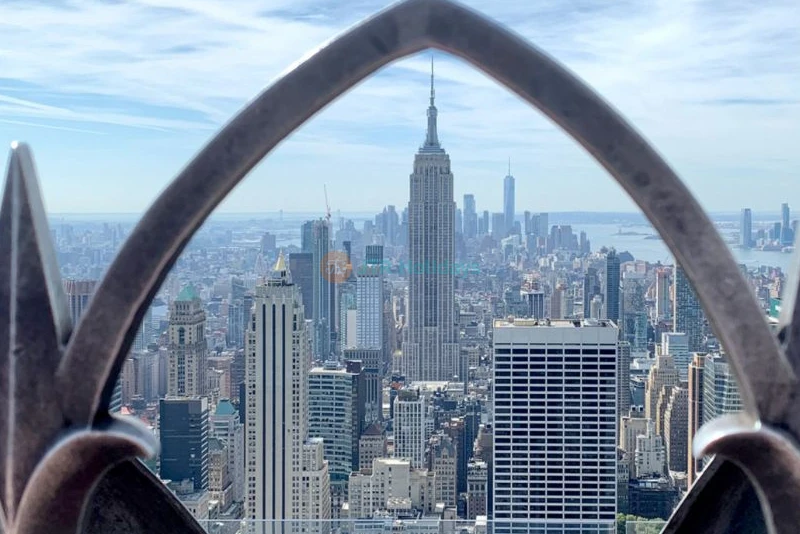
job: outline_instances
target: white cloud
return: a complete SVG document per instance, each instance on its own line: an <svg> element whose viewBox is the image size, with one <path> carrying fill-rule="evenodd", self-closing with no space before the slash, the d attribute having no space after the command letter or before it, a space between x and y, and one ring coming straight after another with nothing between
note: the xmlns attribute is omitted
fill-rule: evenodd
<svg viewBox="0 0 800 534"><path fill-rule="evenodd" d="M759 210L799 196L793 180L800 162L796 149L800 134L800 55L800 37L794 28L800 17L800 4L794 0L751 2L684 0L647 0L613 3L602 0L577 0L566 3L523 0L473 1L469 3L512 28L563 62L619 109L662 151L696 193L711 209L733 209L752 201ZM164 143L175 143L181 135L198 140L210 134L302 54L383 5L378 1L288 0L138 0L130 2L77 1L60 4L24 0L7 7L0 22L2 70L0 74L0 132L13 132L18 123L94 131L121 127L167 134ZM314 209L294 188L321 187L321 182L356 183L372 191L343 201L361 210L378 209L382 203L403 203L413 150L422 139L427 92L428 54L396 63L335 103L285 144L255 173L258 177L231 196L224 209L252 211L259 197L270 199L263 209ZM624 209L630 206L604 173L564 135L506 91L466 64L437 55L437 95L440 108L440 135L454 162L457 194L475 192L481 209L498 210L506 158L511 155L518 177L519 210ZM106 198L103 209L142 210L157 188L140 188L135 195L118 194L136 181L137 163L152 145L130 142L131 161L113 184L101 184L91 199ZM74 179L93 175L90 160L81 171ZM164 163L162 185L176 165ZM769 180L792 187L769 188Z"/></svg>

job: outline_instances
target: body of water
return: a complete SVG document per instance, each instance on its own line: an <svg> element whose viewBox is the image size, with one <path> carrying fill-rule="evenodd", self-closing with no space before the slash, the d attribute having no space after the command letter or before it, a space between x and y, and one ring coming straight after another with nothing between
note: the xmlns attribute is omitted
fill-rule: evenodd
<svg viewBox="0 0 800 534"><path fill-rule="evenodd" d="M663 241L659 239L647 239L647 236L656 234L655 230L647 225L622 227L618 225L606 224L584 224L573 226L573 233L585 231L594 251L598 250L603 246L615 248L618 252L627 251L631 253L635 259L670 264L674 262L674 258ZM741 249L730 244L735 259L749 268L756 268L762 265L779 267L785 272L789 272L793 257L793 254L779 252ZM728 231L722 230L721 234L726 241L730 235ZM629 235L634 233L643 235ZM620 234L620 231L629 234Z"/></svg>

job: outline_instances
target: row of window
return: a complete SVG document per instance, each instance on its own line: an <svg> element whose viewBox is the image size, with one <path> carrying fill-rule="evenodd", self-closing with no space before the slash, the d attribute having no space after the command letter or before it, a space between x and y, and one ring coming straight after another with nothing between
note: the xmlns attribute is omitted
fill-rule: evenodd
<svg viewBox="0 0 800 534"><path fill-rule="evenodd" d="M617 348L588 348L584 347L580 348L506 348L499 348L495 347L494 352L495 356L512 354L517 355L539 354L556 355L560 355L564 354L569 355L617 355Z"/></svg>

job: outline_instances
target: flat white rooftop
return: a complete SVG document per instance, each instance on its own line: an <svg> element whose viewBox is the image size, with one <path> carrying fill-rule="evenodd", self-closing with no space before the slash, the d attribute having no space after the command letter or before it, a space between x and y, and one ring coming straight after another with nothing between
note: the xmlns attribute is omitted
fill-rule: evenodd
<svg viewBox="0 0 800 534"><path fill-rule="evenodd" d="M557 319L553 320L509 317L505 319L494 319L494 328L532 327L551 328L617 328L613 321L608 320L580 319L571 320L565 319Z"/></svg>

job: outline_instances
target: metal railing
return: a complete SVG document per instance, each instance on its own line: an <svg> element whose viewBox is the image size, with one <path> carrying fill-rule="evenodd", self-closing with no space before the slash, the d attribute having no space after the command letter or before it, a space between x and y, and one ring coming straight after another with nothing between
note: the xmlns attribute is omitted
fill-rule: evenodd
<svg viewBox="0 0 800 534"><path fill-rule="evenodd" d="M687 188L654 149L590 88L551 58L516 35L461 5L445 0L406 0L353 28L297 65L235 116L184 169L146 212L111 266L78 325L70 325L30 150L24 145L12 145L0 220L0 403L2 499L1 527L5 533L98 532L199 532L203 530L171 493L131 458L153 455L157 445L151 433L135 422L109 416L108 409L117 376L150 301L188 241L213 209L276 145L345 91L392 61L431 47L462 57L538 109L581 144L618 181L656 227L693 284L736 373L746 414L712 422L698 434L695 444L697 454L717 453L717 459L700 477L666 527L665 532L760 531L794 533L800 529L800 459L796 443L800 435L800 400L797 369L800 362L800 309L795 306L798 285L795 271L785 296L779 339L774 338L726 245Z"/></svg>

